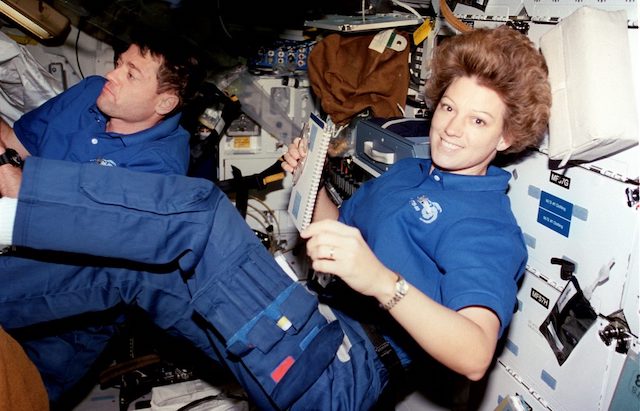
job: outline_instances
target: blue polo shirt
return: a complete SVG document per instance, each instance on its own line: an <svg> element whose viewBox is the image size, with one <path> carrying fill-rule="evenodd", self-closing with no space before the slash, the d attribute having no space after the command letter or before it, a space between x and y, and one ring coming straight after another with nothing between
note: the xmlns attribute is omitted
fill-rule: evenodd
<svg viewBox="0 0 640 411"><path fill-rule="evenodd" d="M340 220L349 225L359 228L365 240L384 265L404 276L408 282L439 303L456 311L469 306L483 306L495 312L501 323L500 335L510 322L516 301L517 283L524 272L527 253L522 233L512 213L509 200L506 194L510 174L504 170L491 166L485 176L470 176L447 173L436 169L430 173L431 160L410 158L399 162L378 178L365 183L340 209ZM414 341L404 337L394 338L392 331L391 338L404 349ZM407 361L406 354L402 353L403 360Z"/></svg>
<svg viewBox="0 0 640 411"><path fill-rule="evenodd" d="M189 133L179 125L180 117L179 113L165 119L150 129L127 135L105 131L108 119L97 109L96 100L107 80L101 76L90 76L33 110L23 115L14 125L14 131L19 140L33 156L84 163L93 162L102 165L129 168L137 171L167 174L186 174L189 160Z"/></svg>

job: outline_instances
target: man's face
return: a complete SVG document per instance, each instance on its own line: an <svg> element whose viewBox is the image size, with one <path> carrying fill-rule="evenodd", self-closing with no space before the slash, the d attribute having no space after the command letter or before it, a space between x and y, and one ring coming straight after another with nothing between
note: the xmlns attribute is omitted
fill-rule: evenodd
<svg viewBox="0 0 640 411"><path fill-rule="evenodd" d="M149 128L161 120L162 116L173 109L167 99L176 99L175 95L167 92L157 94L158 85L157 74L162 61L148 53L143 57L137 45L131 45L128 50L120 55L114 69L106 74L107 82L97 100L97 106L104 114L110 118L108 130L124 133L131 133Z"/></svg>
<svg viewBox="0 0 640 411"><path fill-rule="evenodd" d="M494 91L477 83L476 78L460 77L453 81L444 94L437 106L432 119L430 133L431 157L434 165L443 170L458 174L475 175L485 175L489 164L493 160L497 152L508 148L509 144L503 136L504 118L506 107L499 95Z"/></svg>

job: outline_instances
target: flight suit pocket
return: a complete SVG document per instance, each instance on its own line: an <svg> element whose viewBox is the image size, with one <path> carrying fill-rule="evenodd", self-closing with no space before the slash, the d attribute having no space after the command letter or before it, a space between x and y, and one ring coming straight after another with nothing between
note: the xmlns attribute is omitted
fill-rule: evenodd
<svg viewBox="0 0 640 411"><path fill-rule="evenodd" d="M334 358L344 335L338 321L329 322L318 310L317 297L299 283L293 282L273 263L263 264L258 256L250 256L244 263L223 275L210 285L209 300L205 302L198 298L196 308L216 329L225 340L227 352L234 361L241 361L261 386L281 408L286 409L307 390L325 370ZM274 270L268 269L274 265Z"/></svg>

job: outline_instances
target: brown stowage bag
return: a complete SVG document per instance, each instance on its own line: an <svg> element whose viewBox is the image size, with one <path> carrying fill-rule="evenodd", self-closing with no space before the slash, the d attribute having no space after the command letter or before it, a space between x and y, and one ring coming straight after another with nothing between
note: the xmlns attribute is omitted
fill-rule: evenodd
<svg viewBox="0 0 640 411"><path fill-rule="evenodd" d="M49 410L49 404L48 397L39 372L18 343L0 327L0 410L27 411L44 411Z"/></svg>
<svg viewBox="0 0 640 411"><path fill-rule="evenodd" d="M409 70L408 65L409 45L400 52L388 47L381 53L368 48L375 34L344 35L335 33L329 35L315 45L308 58L308 74L312 89L319 100L322 108L337 125L347 124L353 116L369 108L373 116L386 118L404 115L399 107L404 108L409 84Z"/></svg>

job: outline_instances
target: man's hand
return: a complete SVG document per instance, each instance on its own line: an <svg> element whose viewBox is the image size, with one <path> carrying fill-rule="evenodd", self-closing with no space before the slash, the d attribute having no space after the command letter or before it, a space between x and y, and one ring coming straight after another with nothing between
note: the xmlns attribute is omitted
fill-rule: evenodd
<svg viewBox="0 0 640 411"><path fill-rule="evenodd" d="M18 198L19 191L22 179L22 171L21 169L10 164L5 164L0 167L0 197Z"/></svg>

